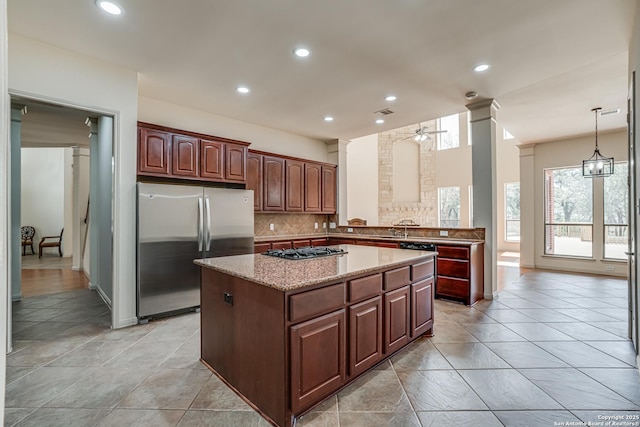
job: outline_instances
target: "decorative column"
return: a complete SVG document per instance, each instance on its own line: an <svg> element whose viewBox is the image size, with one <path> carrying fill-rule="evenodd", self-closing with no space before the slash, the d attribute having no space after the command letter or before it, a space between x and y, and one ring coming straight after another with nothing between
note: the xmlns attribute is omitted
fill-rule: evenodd
<svg viewBox="0 0 640 427"><path fill-rule="evenodd" d="M334 140L328 144L328 161L337 165L337 220L336 218L337 223L346 225L347 221L347 144L351 141L343 140Z"/></svg>
<svg viewBox="0 0 640 427"><path fill-rule="evenodd" d="M500 106L494 99L486 99L467 105L471 113L472 164L473 206L473 227L485 228L484 277L484 299L493 299L497 292L497 216L498 210L497 201L496 154L497 150L496 143L496 114Z"/></svg>
<svg viewBox="0 0 640 427"><path fill-rule="evenodd" d="M520 153L520 234L521 238L520 245L520 267L535 268L535 241L534 190L534 162L535 144L524 145L518 146Z"/></svg>
<svg viewBox="0 0 640 427"><path fill-rule="evenodd" d="M9 195L10 205L10 244L9 251L11 286L11 297L12 301L18 301L22 299L21 288L21 232L20 234L21 222L21 135L22 115L26 113L26 106L18 104L11 104L10 150L10 191Z"/></svg>

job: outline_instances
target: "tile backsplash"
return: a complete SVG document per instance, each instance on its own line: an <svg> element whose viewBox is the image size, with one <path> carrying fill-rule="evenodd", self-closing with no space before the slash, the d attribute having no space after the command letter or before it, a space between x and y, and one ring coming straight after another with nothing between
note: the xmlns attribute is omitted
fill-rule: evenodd
<svg viewBox="0 0 640 427"><path fill-rule="evenodd" d="M254 232L256 237L283 236L314 234L318 234L325 235L328 231L329 221L327 215L311 214L255 213L254 220ZM327 223L327 228L323 230L323 223ZM270 224L273 224L274 230L270 230ZM315 223L319 225L315 230Z"/></svg>

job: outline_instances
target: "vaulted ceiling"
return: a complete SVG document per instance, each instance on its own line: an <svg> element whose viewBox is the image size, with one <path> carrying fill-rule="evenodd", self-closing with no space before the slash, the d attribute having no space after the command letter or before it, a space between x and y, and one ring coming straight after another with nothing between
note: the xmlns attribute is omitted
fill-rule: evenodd
<svg viewBox="0 0 640 427"><path fill-rule="evenodd" d="M467 110L465 92L474 91L482 97L496 99L501 106L497 120L524 144L593 132L593 107L620 108L623 113L604 117L598 122L601 130L624 128L628 82L628 53L637 0L324 0L215 0L116 0L125 13L111 17L97 8L93 0L8 0L9 35L17 33L139 72L139 94L237 119L324 140L354 138ZM298 46L308 47L312 54L304 60L291 53ZM383 108L393 110L382 125L374 122ZM471 69L482 62L492 66L480 74ZM247 85L252 91L244 95L235 92L238 85ZM398 96L395 102L384 101L389 93ZM327 114L335 118L331 123L323 120Z"/></svg>

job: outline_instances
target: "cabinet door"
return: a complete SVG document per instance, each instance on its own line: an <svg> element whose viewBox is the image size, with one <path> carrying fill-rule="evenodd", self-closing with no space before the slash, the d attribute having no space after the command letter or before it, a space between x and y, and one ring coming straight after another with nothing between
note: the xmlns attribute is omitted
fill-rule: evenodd
<svg viewBox="0 0 640 427"><path fill-rule="evenodd" d="M384 294L385 339L384 337L385 347L385 353L389 354L401 348L408 343L410 331L410 294L409 286L404 287Z"/></svg>
<svg viewBox="0 0 640 427"><path fill-rule="evenodd" d="M254 253L261 253L271 249L271 243L255 243L254 246Z"/></svg>
<svg viewBox="0 0 640 427"><path fill-rule="evenodd" d="M170 171L170 155L171 151L170 144L170 133L143 128L139 128L138 155L138 172L141 173L165 175L169 175Z"/></svg>
<svg viewBox="0 0 640 427"><path fill-rule="evenodd" d="M246 189L254 191L254 211L262 211L263 179L263 164L262 155L250 152L247 155L247 174Z"/></svg>
<svg viewBox="0 0 640 427"><path fill-rule="evenodd" d="M307 321L291 327L290 332L291 397L291 408L293 413L297 413L326 396L340 387L345 381L346 362L345 309L341 310Z"/></svg>
<svg viewBox="0 0 640 427"><path fill-rule="evenodd" d="M349 358L350 376L358 375L379 361L383 357L382 344L382 300L380 296L373 298L349 307L349 323L350 327L349 340Z"/></svg>
<svg viewBox="0 0 640 427"><path fill-rule="evenodd" d="M321 165L310 163L305 163L305 206L304 210L307 212L320 212L322 208L322 195L321 186L322 180Z"/></svg>
<svg viewBox="0 0 640 427"><path fill-rule="evenodd" d="M271 248L275 250L288 249L289 249L293 248L292 241L281 241L279 242L272 242L271 244Z"/></svg>
<svg viewBox="0 0 640 427"><path fill-rule="evenodd" d="M269 156L263 156L263 211L284 211L285 205L285 161L281 158Z"/></svg>
<svg viewBox="0 0 640 427"><path fill-rule="evenodd" d="M320 238L318 239L311 239L310 244L311 242L311 246L326 246L328 243L329 239L327 238Z"/></svg>
<svg viewBox="0 0 640 427"><path fill-rule="evenodd" d="M184 177L198 177L199 173L199 159L198 140L195 138L182 135L173 134L172 139L172 175Z"/></svg>
<svg viewBox="0 0 640 427"><path fill-rule="evenodd" d="M225 146L225 180L232 182L237 182L242 183L246 182L246 160L247 150L245 146L228 143Z"/></svg>
<svg viewBox="0 0 640 427"><path fill-rule="evenodd" d="M300 161L286 160L285 164L286 166L286 186L285 184L286 192L286 211L291 212L300 212L304 210L304 163Z"/></svg>
<svg viewBox="0 0 640 427"><path fill-rule="evenodd" d="M224 145L221 141L202 140L200 141L201 147L201 157L202 161L200 177L207 178L214 180L224 180Z"/></svg>
<svg viewBox="0 0 640 427"><path fill-rule="evenodd" d="M411 337L417 337L427 332L433 327L433 277L426 279L411 285Z"/></svg>
<svg viewBox="0 0 640 427"><path fill-rule="evenodd" d="M322 166L322 213L335 213L337 208L336 167L334 166Z"/></svg>

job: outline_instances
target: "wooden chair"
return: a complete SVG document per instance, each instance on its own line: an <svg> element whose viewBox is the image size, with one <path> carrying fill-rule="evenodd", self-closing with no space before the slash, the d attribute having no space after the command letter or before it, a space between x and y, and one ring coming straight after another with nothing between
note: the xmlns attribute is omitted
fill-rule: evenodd
<svg viewBox="0 0 640 427"><path fill-rule="evenodd" d="M39 257L42 257L43 248L48 247L58 247L59 256L62 257L62 250L61 248L64 229L63 227L59 236L46 236L42 238L39 244ZM57 239L54 241L46 242L47 239Z"/></svg>
<svg viewBox="0 0 640 427"><path fill-rule="evenodd" d="M32 255L36 254L33 247L33 241L35 234L35 228L32 226L21 226L21 235L22 255L25 256L26 254L26 249L28 245L31 249Z"/></svg>

